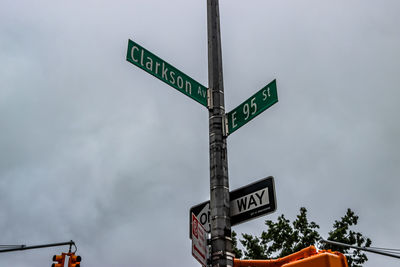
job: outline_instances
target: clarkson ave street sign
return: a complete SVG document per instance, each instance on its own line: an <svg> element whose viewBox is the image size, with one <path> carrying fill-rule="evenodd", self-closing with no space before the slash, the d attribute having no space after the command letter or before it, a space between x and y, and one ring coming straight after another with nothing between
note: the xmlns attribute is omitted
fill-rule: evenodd
<svg viewBox="0 0 400 267"><path fill-rule="evenodd" d="M278 102L276 80L274 80L252 96L233 110L227 114L228 128L228 134L232 133L264 111L274 104Z"/></svg>
<svg viewBox="0 0 400 267"><path fill-rule="evenodd" d="M230 207L231 225L233 226L244 222L276 211L276 202L274 178L270 176L230 192ZM207 201L194 206L190 210L190 216L193 214L198 218L199 223L203 225L204 229L209 233L211 228L210 213L210 201ZM190 228L190 239L192 236L192 229ZM190 225L191 228L192 217L190 217Z"/></svg>
<svg viewBox="0 0 400 267"><path fill-rule="evenodd" d="M128 41L127 60L128 61L156 77L186 95L190 97L204 106L207 107L207 88L174 67L131 40Z"/></svg>

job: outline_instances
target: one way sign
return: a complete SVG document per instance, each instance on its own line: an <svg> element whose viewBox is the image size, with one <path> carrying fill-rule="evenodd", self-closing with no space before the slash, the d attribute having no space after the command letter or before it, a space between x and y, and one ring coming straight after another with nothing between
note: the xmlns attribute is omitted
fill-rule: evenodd
<svg viewBox="0 0 400 267"><path fill-rule="evenodd" d="M275 193L274 178L271 176L230 192L230 205L231 225L233 226L244 222L276 211L276 198ZM190 208L190 222L192 212L197 217L207 232L210 232L211 227L210 201L207 201ZM190 223L190 239L192 232Z"/></svg>

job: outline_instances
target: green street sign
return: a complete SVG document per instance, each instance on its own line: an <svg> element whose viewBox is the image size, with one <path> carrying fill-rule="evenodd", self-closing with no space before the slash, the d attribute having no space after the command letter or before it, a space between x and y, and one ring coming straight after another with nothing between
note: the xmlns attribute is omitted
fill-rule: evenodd
<svg viewBox="0 0 400 267"><path fill-rule="evenodd" d="M131 40L128 41L127 61L146 71L174 88L198 102L207 108L207 88L174 67Z"/></svg>
<svg viewBox="0 0 400 267"><path fill-rule="evenodd" d="M276 80L274 80L252 96L233 110L227 114L228 130L228 135L232 133L274 104L278 102Z"/></svg>

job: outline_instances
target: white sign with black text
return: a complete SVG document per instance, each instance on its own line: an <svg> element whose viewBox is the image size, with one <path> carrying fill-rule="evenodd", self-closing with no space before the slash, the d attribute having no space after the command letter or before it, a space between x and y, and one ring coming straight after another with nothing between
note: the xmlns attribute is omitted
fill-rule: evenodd
<svg viewBox="0 0 400 267"><path fill-rule="evenodd" d="M230 207L231 225L233 226L258 217L274 212L276 209L276 201L274 179L271 175L270 177L268 177L230 192ZM210 201L207 201L190 208L190 215L193 213L199 220L207 232L211 232L210 211ZM190 227L190 239L192 235L192 230Z"/></svg>
<svg viewBox="0 0 400 267"><path fill-rule="evenodd" d="M230 201L230 215L233 216L237 215L241 213L253 210L261 206L263 206L269 204L269 201L267 188L260 190L237 199Z"/></svg>

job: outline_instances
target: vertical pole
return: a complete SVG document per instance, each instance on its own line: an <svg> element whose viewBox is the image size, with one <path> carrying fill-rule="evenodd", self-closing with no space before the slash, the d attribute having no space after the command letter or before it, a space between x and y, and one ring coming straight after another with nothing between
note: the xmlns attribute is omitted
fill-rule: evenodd
<svg viewBox="0 0 400 267"><path fill-rule="evenodd" d="M230 214L229 185L228 174L227 152L226 137L223 130L225 126L224 119L225 112L224 101L224 93L222 67L221 39L220 34L219 9L219 0L207 0L207 18L208 40L208 64L209 86L209 96L211 101L209 101L209 131L210 153L210 198L211 220L211 259L213 267L224 267L233 266Z"/></svg>

